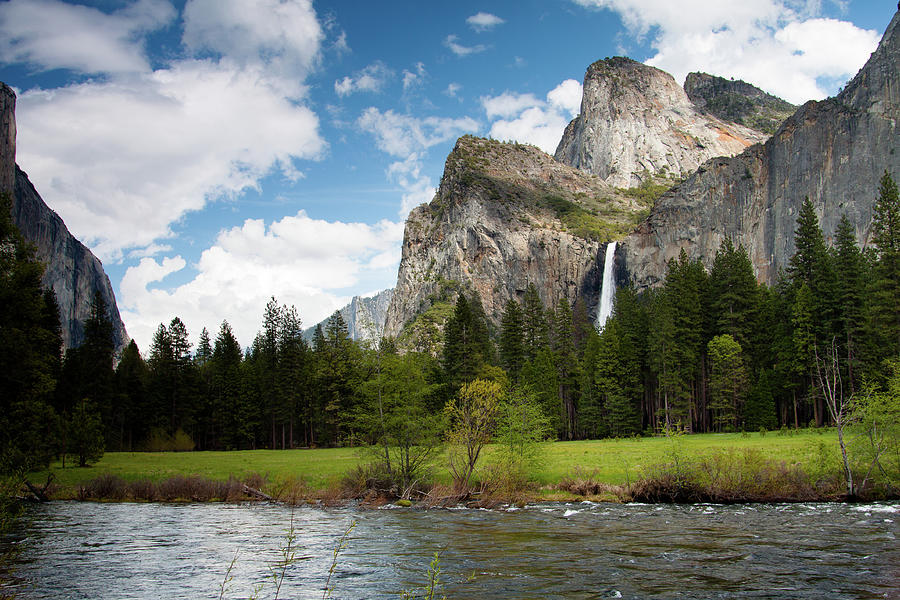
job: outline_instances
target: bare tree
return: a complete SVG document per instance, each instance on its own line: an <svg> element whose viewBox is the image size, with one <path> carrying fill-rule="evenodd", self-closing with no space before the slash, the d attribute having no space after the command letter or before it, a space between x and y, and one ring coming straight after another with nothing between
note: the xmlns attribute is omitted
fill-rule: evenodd
<svg viewBox="0 0 900 600"><path fill-rule="evenodd" d="M828 410L837 430L842 457L848 496L854 496L853 476L849 461L846 442L844 436L844 429L847 423L852 396L845 396L843 388L839 365L839 355L836 343L833 338L824 357L820 357L817 345L815 349L815 359L817 380Z"/></svg>

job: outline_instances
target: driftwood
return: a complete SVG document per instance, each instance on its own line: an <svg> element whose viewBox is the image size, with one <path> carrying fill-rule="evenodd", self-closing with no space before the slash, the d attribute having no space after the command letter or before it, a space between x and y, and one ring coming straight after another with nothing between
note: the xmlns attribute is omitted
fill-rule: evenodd
<svg viewBox="0 0 900 600"><path fill-rule="evenodd" d="M276 499L270 496L259 490L244 484L242 487L243 492L247 495L271 502L276 502Z"/></svg>
<svg viewBox="0 0 900 600"><path fill-rule="evenodd" d="M37 487L26 479L23 484L28 488L30 495L23 498L26 500L38 502L49 502L49 498L47 494L47 491L54 478L54 473L48 474L46 483L41 487Z"/></svg>

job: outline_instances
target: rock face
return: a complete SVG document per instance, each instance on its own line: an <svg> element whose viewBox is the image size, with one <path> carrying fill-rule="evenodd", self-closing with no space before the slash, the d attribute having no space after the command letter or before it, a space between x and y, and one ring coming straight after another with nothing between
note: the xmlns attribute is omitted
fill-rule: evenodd
<svg viewBox="0 0 900 600"><path fill-rule="evenodd" d="M385 321L394 290L391 288L380 292L372 297L354 296L349 304L343 307L339 311L347 326L350 337L354 340L376 340L383 336ZM315 329L314 325L303 332L306 340L311 340ZM324 327L327 320L318 324Z"/></svg>
<svg viewBox="0 0 900 600"><path fill-rule="evenodd" d="M765 140L766 134L737 124L723 121L698 109L672 76L660 70L623 57L616 57L596 62L589 67L585 76L581 113L567 127L555 154L557 161L597 175L612 186L635 187L652 175L671 175L682 177L696 170L699 165L712 157L735 155L755 143Z"/></svg>
<svg viewBox="0 0 900 600"><path fill-rule="evenodd" d="M750 84L740 80L731 80L703 73L694 72L687 75L684 86L687 95L697 108L722 120L736 123L772 135L785 119L795 112L797 107Z"/></svg>
<svg viewBox="0 0 900 600"><path fill-rule="evenodd" d="M8 191L13 193L12 214L13 220L25 239L36 245L37 256L45 265L43 286L54 290L59 305L63 340L65 348L76 347L82 343L84 334L83 323L88 318L95 291L99 291L108 305L113 328L116 353L120 352L128 342L129 338L120 317L111 285L100 261L80 242L70 234L61 218L46 205L24 172L15 163L15 94L6 86L0 83L0 123L3 138L0 142L0 191ZM12 185L6 188L8 173L12 173Z"/></svg>
<svg viewBox="0 0 900 600"><path fill-rule="evenodd" d="M16 140L15 107L16 96L12 89L0 81L0 158L0 193L7 193L12 194L14 191L16 174L15 170L15 144Z"/></svg>
<svg viewBox="0 0 900 600"><path fill-rule="evenodd" d="M573 303L580 296L592 310L597 306L602 273L602 251L607 241L623 237L647 211L638 201L622 196L597 178L557 162L535 147L464 136L448 157L438 192L430 204L413 209L406 223L398 279L385 324L385 335L397 336L405 326L437 303L454 301L457 291L478 292L488 319L498 325L505 303L512 297L521 300L529 284L534 283L545 306L554 306L561 298Z"/></svg>
<svg viewBox="0 0 900 600"><path fill-rule="evenodd" d="M808 102L793 114L764 145L757 145L732 158L714 158L703 165L689 179L663 196L637 231L625 239L617 258L629 280L639 287L651 286L665 277L666 261L685 249L689 257L710 261L723 238L728 237L747 248L759 280L772 285L794 251L794 233L799 207L807 195L813 202L827 242L833 235L843 213L855 224L858 239L866 243L879 181L885 169L896 178L900 172L900 134L898 130L900 91L898 24L900 13L894 16L880 44L867 63L837 97L818 102Z"/></svg>

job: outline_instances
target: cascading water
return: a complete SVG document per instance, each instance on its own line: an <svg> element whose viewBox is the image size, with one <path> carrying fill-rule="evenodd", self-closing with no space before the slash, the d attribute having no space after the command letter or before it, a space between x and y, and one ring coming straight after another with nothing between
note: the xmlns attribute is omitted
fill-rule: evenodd
<svg viewBox="0 0 900 600"><path fill-rule="evenodd" d="M610 316L612 312L615 289L615 257L616 241L610 241L606 247L599 309L597 315L597 329L602 330L607 320Z"/></svg>

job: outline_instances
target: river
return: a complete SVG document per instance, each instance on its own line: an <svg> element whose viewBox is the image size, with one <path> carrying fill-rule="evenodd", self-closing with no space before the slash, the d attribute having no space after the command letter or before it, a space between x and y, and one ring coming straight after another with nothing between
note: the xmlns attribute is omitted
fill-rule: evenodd
<svg viewBox="0 0 900 600"><path fill-rule="evenodd" d="M719 505L549 504L509 510L429 509L295 508L263 504L135 504L56 502L29 508L16 571L19 598L105 599L218 598L230 564L234 563L224 598L247 598L261 585L260 599L275 597L270 572L279 559L293 518L297 559L286 571L279 599L320 599L336 545L351 522L356 522L338 559L332 581L335 599L398 598L401 591L424 586L430 558L440 551L440 576L447 598L591 598L900 598L900 503L855 505L829 504Z"/></svg>

